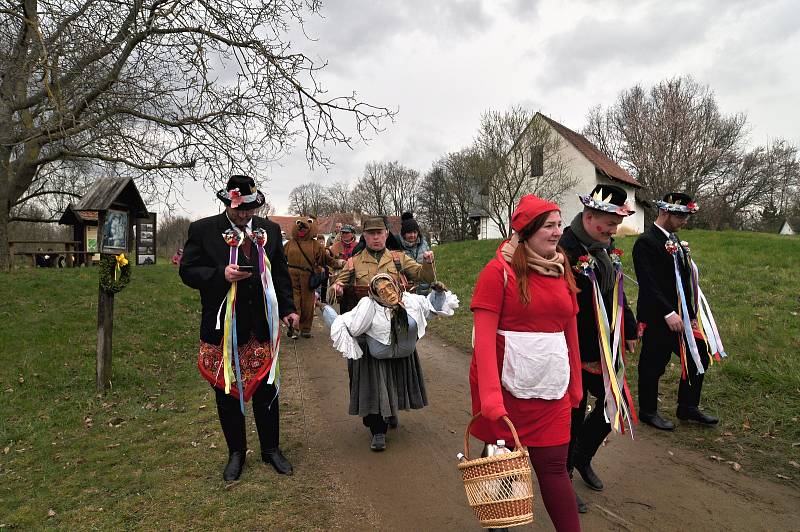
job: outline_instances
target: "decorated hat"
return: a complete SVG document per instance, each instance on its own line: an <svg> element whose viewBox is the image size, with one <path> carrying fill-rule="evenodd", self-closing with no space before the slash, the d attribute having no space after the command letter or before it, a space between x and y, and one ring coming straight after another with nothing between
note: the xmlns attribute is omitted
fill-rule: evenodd
<svg viewBox="0 0 800 532"><path fill-rule="evenodd" d="M623 216L633 215L635 211L630 208L627 203L627 194L623 188L614 185L604 184L597 184L590 195L580 195L578 196L582 204L591 209L615 214Z"/></svg>
<svg viewBox="0 0 800 532"><path fill-rule="evenodd" d="M412 232L420 233L420 228L417 222L414 218L412 213L408 212L404 212L401 216L401 227L400 234L403 235Z"/></svg>
<svg viewBox="0 0 800 532"><path fill-rule="evenodd" d="M263 193L257 190L254 180L251 177L243 175L232 175L228 181L226 188L216 193L217 198L227 206L241 210L250 210L259 208L265 204L265 198Z"/></svg>
<svg viewBox="0 0 800 532"><path fill-rule="evenodd" d="M521 198L517 207L511 217L511 225L514 231L518 233L540 215L546 212L557 210L560 211L560 207L556 204L543 199L532 194L528 194Z"/></svg>
<svg viewBox="0 0 800 532"><path fill-rule="evenodd" d="M699 207L688 194L676 192L672 192L665 195L663 199L654 203L659 209L674 213L681 213L692 214L698 211Z"/></svg>

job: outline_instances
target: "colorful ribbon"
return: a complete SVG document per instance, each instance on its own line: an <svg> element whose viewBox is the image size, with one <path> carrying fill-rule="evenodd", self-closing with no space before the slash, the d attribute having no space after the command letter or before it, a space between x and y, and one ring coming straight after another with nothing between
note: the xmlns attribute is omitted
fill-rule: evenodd
<svg viewBox="0 0 800 532"><path fill-rule="evenodd" d="M709 363L713 365L713 359L719 361L727 355L724 349L717 325L708 302L699 285L699 270L692 258L686 243L682 243L686 257L686 263L690 273L690 297L696 312L697 330L712 355L709 359ZM688 345L690 353L697 369L697 374L703 374L705 370L702 364L690 319L687 299L681 279L679 264L679 244L668 240L665 246L667 251L673 256L676 286L679 302L678 314L684 324L684 335L686 342L680 342L679 353L681 359L682 373L682 379L688 379L688 369L686 355L686 346Z"/></svg>
<svg viewBox="0 0 800 532"><path fill-rule="evenodd" d="M576 270L589 278L592 286L592 298L598 333L598 342L601 355L600 359L605 392L604 407L604 417L615 432L624 433L626 423L633 439L634 434L633 426L637 421L635 413L631 408L633 402L625 375L624 352L624 298L622 269L620 264L615 263L615 280L613 290L611 321L609 318L596 275L594 271L594 261L589 255L579 258Z"/></svg>

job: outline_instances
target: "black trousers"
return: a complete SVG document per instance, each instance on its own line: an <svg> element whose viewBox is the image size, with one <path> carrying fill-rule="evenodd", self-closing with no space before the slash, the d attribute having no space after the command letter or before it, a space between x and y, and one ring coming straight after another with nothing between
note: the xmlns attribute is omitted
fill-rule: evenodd
<svg viewBox="0 0 800 532"><path fill-rule="evenodd" d="M279 447L279 401L276 397L276 389L274 385L267 384L264 379L255 392L248 406L253 412L262 452ZM240 409L239 400L232 395L225 394L224 390L215 387L217 410L221 426L230 452L247 450L245 419Z"/></svg>
<svg viewBox="0 0 800 532"><path fill-rule="evenodd" d="M388 429L388 424L386 420L379 414L370 414L362 418L362 422L365 426L369 428L372 435L379 434L385 434Z"/></svg>
<svg viewBox="0 0 800 532"><path fill-rule="evenodd" d="M571 434L570 447L568 455L568 469L571 471L575 464L585 465L589 463L595 455L598 449L611 430L611 425L605 421L604 410L605 391L602 374L595 374L582 370L583 397L578 407L573 409L571 415ZM595 397L594 409L587 417L586 412L588 401L588 393Z"/></svg>
<svg viewBox="0 0 800 532"><path fill-rule="evenodd" d="M652 413L657 412L657 404L659 380L664 373L673 353L678 354L680 342L686 343L683 333L676 333L669 330L666 322L648 324L644 332L638 369L639 385L639 408L641 412ZM681 379L678 391L678 405L682 407L695 407L699 406L704 374L697 374L697 368L686 344L687 373L689 379ZM704 369L708 368L710 359L706 343L702 340L696 339L697 346Z"/></svg>

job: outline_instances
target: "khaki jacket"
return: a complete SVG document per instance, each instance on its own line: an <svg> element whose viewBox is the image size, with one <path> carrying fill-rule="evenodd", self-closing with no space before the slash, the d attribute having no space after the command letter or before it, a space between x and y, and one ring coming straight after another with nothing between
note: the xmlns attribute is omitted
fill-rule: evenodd
<svg viewBox="0 0 800 532"><path fill-rule="evenodd" d="M399 262L402 272L409 282L419 281L430 283L434 281L434 274L433 263L418 263L400 251L385 250L380 260L376 260L366 249L347 260L343 269L336 278L336 282L345 285L351 284L360 285L368 285L371 279L378 273L390 273L396 280L401 281L400 274L395 265L395 257Z"/></svg>

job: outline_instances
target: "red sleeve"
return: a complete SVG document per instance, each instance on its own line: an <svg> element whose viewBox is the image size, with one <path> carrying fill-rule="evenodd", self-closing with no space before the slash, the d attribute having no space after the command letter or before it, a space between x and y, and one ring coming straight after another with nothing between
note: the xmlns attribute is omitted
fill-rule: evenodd
<svg viewBox="0 0 800 532"><path fill-rule="evenodd" d="M470 305L470 310L483 309L488 310L496 314L501 313L505 282L503 272L503 266L496 260L491 260L484 268L481 272L476 283Z"/></svg>
<svg viewBox="0 0 800 532"><path fill-rule="evenodd" d="M577 318L578 306L575 294L570 292L573 304L574 311L565 328L570 367L570 380L567 391L569 395L572 408L578 408L583 394L582 383L581 362L577 330Z"/></svg>
<svg viewBox="0 0 800 532"><path fill-rule="evenodd" d="M477 379L481 408L481 414L488 419L494 421L507 414L502 397L496 350L496 338L499 319L499 315L495 312L479 308L473 312L475 335L475 342L474 353L477 369Z"/></svg>

